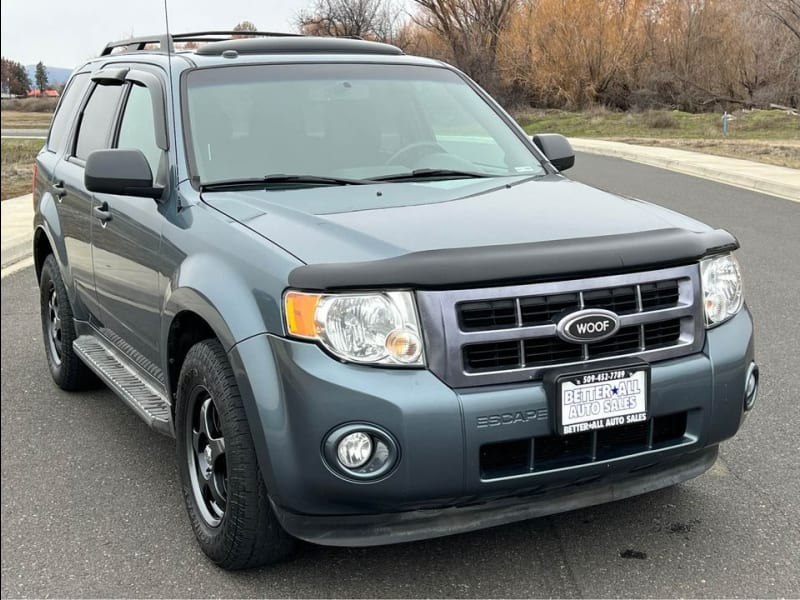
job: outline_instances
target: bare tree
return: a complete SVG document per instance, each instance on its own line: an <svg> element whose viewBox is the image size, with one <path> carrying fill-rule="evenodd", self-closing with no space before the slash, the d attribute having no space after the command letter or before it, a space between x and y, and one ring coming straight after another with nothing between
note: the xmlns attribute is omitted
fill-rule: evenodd
<svg viewBox="0 0 800 600"><path fill-rule="evenodd" d="M500 38L520 0L413 0L421 10L414 18L419 26L434 33L447 43L451 54L448 58L492 93L499 93L500 81L497 71L497 58Z"/></svg>
<svg viewBox="0 0 800 600"><path fill-rule="evenodd" d="M386 0L316 0L309 10L303 11L297 16L296 21L299 30L309 35L349 37L355 37L397 44L397 39L403 25L402 11L391 2Z"/></svg>
<svg viewBox="0 0 800 600"><path fill-rule="evenodd" d="M257 31L257 27L252 21L245 20L236 24L233 28L233 32L253 32ZM245 36L232 36L235 37L247 37Z"/></svg>
<svg viewBox="0 0 800 600"><path fill-rule="evenodd" d="M23 96L31 89L31 83L24 66L18 62L2 57L2 72L0 78L0 82L3 92L18 96Z"/></svg>
<svg viewBox="0 0 800 600"><path fill-rule="evenodd" d="M772 18L780 23L785 27L796 37L800 40L800 0L764 0L764 6L767 14Z"/></svg>

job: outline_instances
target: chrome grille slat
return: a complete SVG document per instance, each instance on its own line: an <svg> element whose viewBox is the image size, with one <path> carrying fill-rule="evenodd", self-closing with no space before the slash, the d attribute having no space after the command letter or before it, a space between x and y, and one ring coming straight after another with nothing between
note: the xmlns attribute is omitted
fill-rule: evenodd
<svg viewBox="0 0 800 600"><path fill-rule="evenodd" d="M426 352L431 370L454 388L535 380L554 367L577 365L591 366L594 361L627 356L640 356L649 361L662 360L696 352L702 348L704 336L697 264L652 271L565 281L478 289L416 292L426 340ZM556 322L565 314L584 308L604 308L606 304L619 310L620 332L608 340L594 344L575 345L578 351L570 352L556 335ZM466 305L471 311L484 306L508 307L511 302L514 307L516 326L492 327L497 321L490 313L482 314L482 322L472 321L468 331L460 325L459 310ZM484 361L481 368L470 365L464 347L484 344L490 357L493 344L504 344L507 353ZM530 315L545 315L551 322L544 322ZM509 342L515 342L515 351L510 353ZM636 333L631 341L631 327ZM538 323L530 326L531 319Z"/></svg>

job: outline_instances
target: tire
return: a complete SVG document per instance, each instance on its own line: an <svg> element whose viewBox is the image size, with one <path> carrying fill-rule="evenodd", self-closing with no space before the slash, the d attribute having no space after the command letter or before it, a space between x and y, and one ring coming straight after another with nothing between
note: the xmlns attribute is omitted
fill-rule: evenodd
<svg viewBox="0 0 800 600"><path fill-rule="evenodd" d="M97 378L75 353L73 347L73 342L77 337L71 304L55 258L51 253L44 261L39 282L40 292L40 304L43 338L48 365L55 384L63 390L71 391L93 386L97 384Z"/></svg>
<svg viewBox="0 0 800 600"><path fill-rule="evenodd" d="M244 569L272 563L289 556L296 542L280 526L269 502L267 491L258 467L255 449L236 381L224 350L218 340L210 339L197 343L189 350L180 372L175 408L177 451L183 495L192 527L202 550L216 564L225 569Z"/></svg>

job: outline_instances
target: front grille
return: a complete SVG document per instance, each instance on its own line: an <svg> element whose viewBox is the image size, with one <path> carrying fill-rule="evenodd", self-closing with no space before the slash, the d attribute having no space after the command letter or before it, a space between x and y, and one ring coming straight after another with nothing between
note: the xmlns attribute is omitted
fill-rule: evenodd
<svg viewBox="0 0 800 600"><path fill-rule="evenodd" d="M640 356L649 361L671 358L699 351L702 347L704 330L699 292L699 276L697 264L656 271L570 281L472 290L420 291L417 296L426 336L428 360L431 370L453 387L461 387L538 380L552 366L570 365L623 356ZM567 315L581 309L602 309L614 312L620 319L620 328L613 336L600 342L580 344L563 341L557 334L557 323Z"/></svg>
<svg viewBox="0 0 800 600"><path fill-rule="evenodd" d="M629 314L637 311L637 298L635 286L625 286L623 287L588 291L583 293L583 300L584 308L596 308L608 310L620 315L625 314Z"/></svg>
<svg viewBox="0 0 800 600"><path fill-rule="evenodd" d="M670 346L676 343L680 336L681 327L680 320L671 320L662 322L651 323L643 325L644 344L646 348L653 349Z"/></svg>
<svg viewBox="0 0 800 600"><path fill-rule="evenodd" d="M629 314L637 312L639 303L636 286L623 286L603 289L595 289L581 293L562 294L516 298L491 301L463 302L456 307L459 323L463 331L483 331L520 326L525 327L557 322L562 316L583 308L592 308L609 310L619 315ZM671 280L640 285L642 309L648 311L673 307L677 305L679 298L679 286L677 281ZM519 318L517 314L517 302L519 306Z"/></svg>
<svg viewBox="0 0 800 600"><path fill-rule="evenodd" d="M517 321L516 310L516 303L512 300L492 301L464 303L460 308L458 316L461 329L465 331L478 331L504 328L516 326Z"/></svg>
<svg viewBox="0 0 800 600"><path fill-rule="evenodd" d="M616 334L606 340L596 343L587 345L587 350L588 358L601 358L636 352L640 347L640 327L636 326L622 327Z"/></svg>
<svg viewBox="0 0 800 600"><path fill-rule="evenodd" d="M563 341L559 337L525 339L521 348L518 342L509 342L478 344L464 346L465 369L469 372L492 371L503 369L519 369L524 365L541 366L580 361L584 355L582 346ZM622 328L616 334L604 341L587 345L586 354L587 359L596 359L673 346L679 341L681 330L681 319L671 320Z"/></svg>
<svg viewBox="0 0 800 600"><path fill-rule="evenodd" d="M465 359L466 363L465 368L473 372L486 371L494 371L500 369L508 369L520 364L520 343L513 341L508 342L490 343L465 347Z"/></svg>
<svg viewBox="0 0 800 600"><path fill-rule="evenodd" d="M672 307L678 302L679 296L679 289L676 281L662 281L653 283L644 284L640 286L642 306L644 310L654 310Z"/></svg>
<svg viewBox="0 0 800 600"><path fill-rule="evenodd" d="M533 338L524 341L525 356L525 364L540 364L544 365L555 364L580 360L582 352L580 346L566 342L557 337L555 338Z"/></svg>
<svg viewBox="0 0 800 600"><path fill-rule="evenodd" d="M521 319L521 326L533 326L551 322L559 316L578 309L579 303L579 298L577 294L560 294L555 295L521 298L519 300Z"/></svg>
<svg viewBox="0 0 800 600"><path fill-rule="evenodd" d="M485 480L553 470L623 457L655 449L663 449L686 442L687 411L653 418L647 421L595 431L563 436L554 435L516 440L482 445L480 451L480 476Z"/></svg>

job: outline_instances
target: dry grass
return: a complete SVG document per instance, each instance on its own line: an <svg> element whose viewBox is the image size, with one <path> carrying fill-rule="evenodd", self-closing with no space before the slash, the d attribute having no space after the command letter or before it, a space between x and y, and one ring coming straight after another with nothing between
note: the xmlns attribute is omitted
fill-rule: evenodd
<svg viewBox="0 0 800 600"><path fill-rule="evenodd" d="M31 191L33 166L36 154L42 149L43 140L21 139L6 139L1 140L0 154L1 158L0 189L0 199L4 200L22 195Z"/></svg>
<svg viewBox="0 0 800 600"><path fill-rule="evenodd" d="M52 117L52 113L46 112L24 112L18 111L2 110L0 113L0 121L2 129L48 129Z"/></svg>
<svg viewBox="0 0 800 600"><path fill-rule="evenodd" d="M713 113L692 114L679 111L659 110L640 112L619 112L598 108L583 112L572 112L553 110L531 110L516 114L517 121L530 133L560 133L569 137L580 137L609 139L632 138L682 138L696 140L800 140L800 116L777 110L737 111L729 124L729 134L727 138L722 137L721 114Z"/></svg>
<svg viewBox="0 0 800 600"><path fill-rule="evenodd" d="M712 113L692 114L677 111L659 110L623 113L599 108L580 113L551 110L532 110L517 115L517 119L529 133L561 133L566 136L604 139L643 145L659 145L795 168L800 169L800 116L778 110L737 111L729 124L729 136L723 137L721 130L721 115Z"/></svg>
<svg viewBox="0 0 800 600"><path fill-rule="evenodd" d="M2 111L37 112L54 113L59 98L21 98L19 99L8 99L2 101Z"/></svg>
<svg viewBox="0 0 800 600"><path fill-rule="evenodd" d="M707 139L621 138L616 140L627 143L643 145L669 147L728 157L737 158L792 168L800 169L800 141L790 140L743 140L731 139L711 140Z"/></svg>

